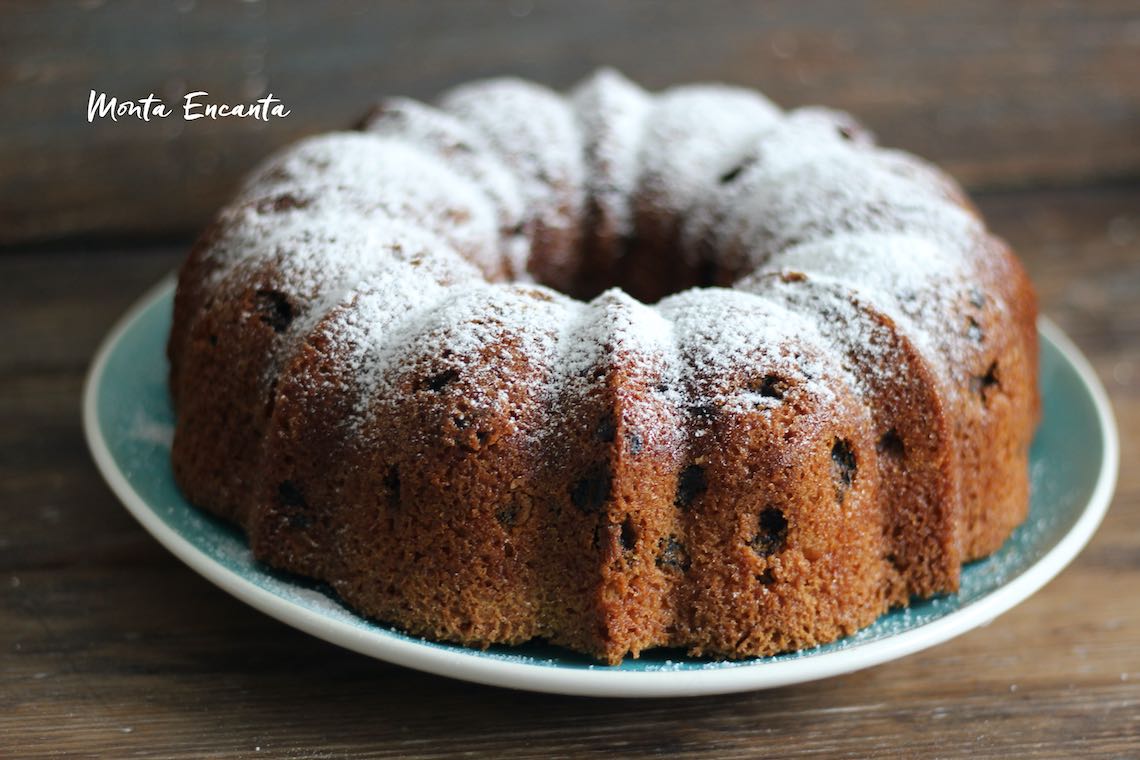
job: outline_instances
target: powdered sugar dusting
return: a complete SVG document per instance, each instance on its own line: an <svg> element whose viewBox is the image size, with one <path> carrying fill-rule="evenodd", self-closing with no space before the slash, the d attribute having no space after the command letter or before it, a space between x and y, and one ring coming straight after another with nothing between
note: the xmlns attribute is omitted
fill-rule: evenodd
<svg viewBox="0 0 1140 760"><path fill-rule="evenodd" d="M637 202L644 209L668 215L684 214L712 189L720 177L738 163L764 131L778 122L780 111L761 95L745 90L718 85L690 85L669 90L658 96L648 116L639 158L642 169Z"/></svg>
<svg viewBox="0 0 1140 760"><path fill-rule="evenodd" d="M393 355L399 350L404 335L412 330L424 314L440 303L449 295L450 289L397 268L392 268L362 282L339 304L331 308L325 321L318 329L325 335L357 388L357 423L365 416L372 399L376 394Z"/></svg>
<svg viewBox="0 0 1140 760"><path fill-rule="evenodd" d="M237 202L277 203L286 207L303 206L322 196L327 202L319 207L327 213L308 215L308 222L316 227L321 224L336 225L340 211L414 221L439 235L491 277L501 271L499 228L486 195L479 185L455 172L443 160L404 141L360 133L335 133L303 140L266 163L248 181Z"/></svg>
<svg viewBox="0 0 1140 760"><path fill-rule="evenodd" d="M365 121L363 128L369 132L408 142L433 153L455 171L478 185L496 208L499 225L503 238L503 252L509 263L511 276L520 277L525 271L529 246L524 235L527 209L519 186L511 172L494 153L483 136L451 114L407 98L390 98L379 104Z"/></svg>
<svg viewBox="0 0 1140 760"><path fill-rule="evenodd" d="M719 260L736 270L746 273L783 248L847 233L898 232L924 236L951 250L960 250L976 240L982 226L972 214L954 202L947 202L947 184L920 170L900 172L898 154L846 141L829 129L813 135L787 124L772 130L757 143L735 171L707 193L684 220L683 238L690 257L708 249L711 240Z"/></svg>
<svg viewBox="0 0 1140 760"><path fill-rule="evenodd" d="M840 283L859 298L906 326L905 333L928 350L934 349L936 335L943 334L953 322L951 305L955 294L964 292L970 285L973 261L961 246L967 241L959 241L956 248L916 235L885 233L838 235L824 242L787 249L772 260L771 265L800 270ZM947 356L956 362L961 357Z"/></svg>
<svg viewBox="0 0 1140 760"><path fill-rule="evenodd" d="M584 204L585 171L580 133L574 113L565 99L545 88L523 80L504 78L473 83L457 88L441 96L440 107L461 119L482 136L501 160L513 171L529 217L540 228L570 235L575 241ZM548 252L548 256L567 266L575 251L558 247L555 242L556 249Z"/></svg>
<svg viewBox="0 0 1140 760"><path fill-rule="evenodd" d="M760 271L771 271L775 268L791 269L830 276L853 287L876 294L876 301L897 300L899 295L932 290L953 278L960 279L964 275L961 258L941 247L928 238L908 234L871 232L839 235L786 249L775 255ZM900 312L910 309L899 305Z"/></svg>
<svg viewBox="0 0 1140 760"><path fill-rule="evenodd" d="M355 282L389 259L412 261L455 279L478 277L477 270L463 259L449 244L423 225L410 220L395 219L359 205L357 196L346 198L342 191L332 190L298 197L297 203L277 210L270 204L254 202L234 207L223 214L221 226L210 253L216 265L212 278L215 288L226 280L232 270L242 267L270 268L275 273L274 279L302 298L309 299L317 297L335 283Z"/></svg>
<svg viewBox="0 0 1140 760"><path fill-rule="evenodd" d="M832 383L839 382L837 368L821 349L824 344L810 316L792 312L769 300L742 291L711 288L689 290L663 300L659 305L662 315L671 323L688 376L687 385L692 395L688 403L746 410L773 405L773 400L756 391L756 383L763 375L775 373L794 380L803 393L817 400L825 407L836 399Z"/></svg>
<svg viewBox="0 0 1140 760"><path fill-rule="evenodd" d="M843 113L805 108L786 115L757 93L715 85L693 85L651 96L615 72L603 70L581 84L566 98L531 83L507 79L473 83L444 94L439 109L398 97L382 102L364 123L364 133L336 133L303 140L263 164L221 216L210 252L212 284L279 288L299 309L287 332L294 345L315 329L327 337L357 381L359 419L368 418L411 368L450 362L464 370L476 404L503 404L515 390L537 400L575 396L618 362L659 379L662 400L673 409L705 403L756 409L774 402L748 385L760 367L797 379L797 387L827 406L845 370L828 357L818 312L790 309L755 284L772 273L798 271L850 293L846 310L859 298L895 319L924 351L946 353L947 340L935 339L943 290L963 287L986 234L951 180L908 154L876 148L869 133ZM581 253L577 241L588 209L622 241L646 223L681 232L677 247L690 260L710 256L720 265L747 274L735 290L691 290L649 307L614 289L585 304L543 287L521 284L533 255L573 269ZM520 354L531 358L528 377L506 378L500 369Z"/></svg>
<svg viewBox="0 0 1140 760"><path fill-rule="evenodd" d="M360 392L358 411L361 420L368 420L383 407L385 400L399 395L400 381L409 372L439 371L449 367L461 371L466 387L470 389L467 401L469 408L496 408L511 401L504 384L537 401L551 394L552 377L513 378L504 376L504 370L516 357L526 357L531 368L553 367L562 332L574 311L583 306L541 286L472 284L433 291L429 288L405 306L401 317L393 320L389 293L379 290L362 298L343 314L356 351L354 365Z"/></svg>
<svg viewBox="0 0 1140 760"><path fill-rule="evenodd" d="M587 169L586 189L602 218L596 222L611 229L617 236L627 236L633 232L632 198L639 178L640 167L638 151L646 119L653 101L645 91L613 70L603 69L575 88L571 96L580 122L584 141L583 147Z"/></svg>
<svg viewBox="0 0 1140 760"><path fill-rule="evenodd" d="M875 137L865 126L848 113L829 108L816 106L798 108L789 112L785 124L790 128L803 134L804 141L809 144L816 143L822 140L843 140L857 146L871 146L875 144Z"/></svg>
<svg viewBox="0 0 1140 760"><path fill-rule="evenodd" d="M173 442L174 427L171 423L156 419L140 408L135 411L127 436L131 439L156 445L169 451Z"/></svg>

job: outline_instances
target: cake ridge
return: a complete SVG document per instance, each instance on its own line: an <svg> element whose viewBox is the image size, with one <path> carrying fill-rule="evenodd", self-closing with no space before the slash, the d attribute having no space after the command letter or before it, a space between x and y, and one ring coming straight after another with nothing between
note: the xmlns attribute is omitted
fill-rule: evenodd
<svg viewBox="0 0 1140 760"><path fill-rule="evenodd" d="M577 120L568 102L545 87L514 78L499 78L472 85L462 85L443 94L438 101L438 107L463 119L481 134L503 163L513 170L533 227L530 236L548 249L541 271L528 270L541 280L555 285L568 284L573 268L573 257L580 233L577 222L585 203L584 182L585 169Z"/></svg>

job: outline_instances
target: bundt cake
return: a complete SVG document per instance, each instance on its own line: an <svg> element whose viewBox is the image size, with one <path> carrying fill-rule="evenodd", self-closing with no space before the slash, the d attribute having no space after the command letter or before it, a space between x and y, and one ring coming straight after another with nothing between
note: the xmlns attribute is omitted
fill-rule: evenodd
<svg viewBox="0 0 1140 760"><path fill-rule="evenodd" d="M479 646L541 638L613 664L652 646L683 647L694 655L737 658L805 648L852 633L891 607L957 588L962 563L995 551L1028 511L1028 451L1037 418L1035 295L1017 258L987 228L954 180L908 153L884 149L850 116L816 107L783 112L758 93L721 85L690 85L653 94L604 69L564 96L525 80L501 79L458 86L431 106L400 97L381 101L353 131L311 137L285 149L255 171L194 246L180 273L168 350L177 423L172 453L175 476L189 501L243 527L259 561L327 582L352 609L417 635Z"/></svg>

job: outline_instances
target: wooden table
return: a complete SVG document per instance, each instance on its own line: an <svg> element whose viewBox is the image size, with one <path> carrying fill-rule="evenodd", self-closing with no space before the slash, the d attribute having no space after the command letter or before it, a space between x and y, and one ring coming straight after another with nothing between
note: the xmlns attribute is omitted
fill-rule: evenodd
<svg viewBox="0 0 1140 760"><path fill-rule="evenodd" d="M175 202L191 159L139 139L136 151L156 161L124 160L117 175L107 160L130 155L130 145L71 116L42 115L56 138L8 124L0 134L0 216L7 245L0 259L0 757L384 757L616 755L710 756L1140 757L1140 269L1140 24L1119 5L1032 6L962 3L959 16L911 3L870 3L828 48L813 34L837 7L807 12L790 3L773 6L788 22L777 29L757 23L753 47L725 32L746 8L728 3L690 25L688 7L669 3L662 29L691 26L697 44L712 44L719 28L729 42L717 58L691 64L700 76L747 81L780 92L784 101L827 100L864 112L886 142L924 151L967 179L991 225L1020 251L1039 289L1043 307L1089 356L1112 397L1122 439L1122 470L1116 497L1101 530L1073 565L1031 599L984 628L926 652L848 676L770 691L701 699L612 701L524 694L429 676L348 653L277 623L230 598L172 558L134 522L102 483L83 444L77 402L92 351L114 320L145 288L177 265L193 229L249 162L265 149L233 131L184 139L239 155L209 178L190 181L193 201L180 211ZM563 85L584 60L638 61L649 55L640 10L613 11L615 29L581 48L553 45L570 10L539 5L514 43L520 70ZM99 67L101 26L83 26L57 4L16 4L0 37L0 63L51 66L30 41L43 23L72 21L65 50L88 49ZM473 44L415 75L406 66L384 81L424 94L462 77L479 48ZM94 171L66 150L23 160L14 146L85 139L106 184L99 195ZM902 20L925 31L932 47L921 56L881 29L894 5L915 10ZM957 39L993 65L992 90L970 88L985 79L974 57L947 63L937 53ZM1002 21L1021 47L989 49L966 32ZM339 61L356 73L372 48L354 36ZM984 93L1010 112L974 118L966 105ZM262 48L297 24L284 15L264 23ZM40 88L83 100L87 90L73 81L47 81ZM444 23L387 6L403 29ZM323 115L265 135L267 144L320 125ZM856 89L835 58L858 60L864 88ZM489 44L487 68L505 68L511 54ZM20 82L0 77L0 102L11 105ZM937 88L947 99L941 123L927 105ZM910 65L889 87L875 76ZM330 19L323 29L346 33L352 21ZM1049 120L1063 132L1030 128L1034 117ZM115 6L89 12L124 15L141 9ZM292 40L304 52L330 44ZM1092 80L1128 69L1132 79ZM156 45L155 67L172 66ZM448 5L443 17L474 13ZM490 24L480 40L503 34Z"/></svg>

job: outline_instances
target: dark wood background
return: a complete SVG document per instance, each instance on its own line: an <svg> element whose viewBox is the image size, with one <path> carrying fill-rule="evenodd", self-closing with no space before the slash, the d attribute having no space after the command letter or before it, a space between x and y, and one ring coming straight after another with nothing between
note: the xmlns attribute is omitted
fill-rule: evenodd
<svg viewBox="0 0 1140 760"><path fill-rule="evenodd" d="M564 88L602 64L615 66L650 88L694 80L720 80L758 88L786 106L819 103L854 111L889 144L907 148L944 165L975 190L1130 180L1140 175L1140 32L1136 0L1052 2L923 1L745 2L429 2L339 3L315 10L306 2L65 2L7 0L0 25L0 244L79 236L107 238L189 234L201 227L247 168L272 148L304 133L343 127L360 115L368 101L391 92L427 98L454 84L483 75L518 74ZM287 119L269 124L245 121L86 122L86 104L91 89L130 100L153 94L175 104L189 90L207 90L217 102L247 102L270 90L293 110Z"/></svg>
<svg viewBox="0 0 1140 760"><path fill-rule="evenodd" d="M1140 234L1140 4L1132 2L642 2L220 3L206 2L0 2L0 757L367 757L664 755L711 756L1140 757ZM132 299L178 263L193 235L252 163L299 134L346 125L375 97L392 92L429 97L449 85L479 76L512 72L564 87L601 64L612 64L650 87L704 79L758 86L784 105L822 103L854 111L888 143L910 149L945 165L969 187L992 226L1022 253L1048 313L1086 350L1111 395L1121 429L1123 464L1117 497L1102 529L1073 566L1032 599L990 625L935 649L850 676L773 691L703 699L606 701L521 694L428 676L353 655L289 629L237 603L171 558L133 522L102 483L81 440L78 401L84 371L99 340ZM270 89L293 109L290 118L267 125L243 122L86 123L90 88L128 99L155 93L170 102L197 88L224 102L248 101Z"/></svg>

